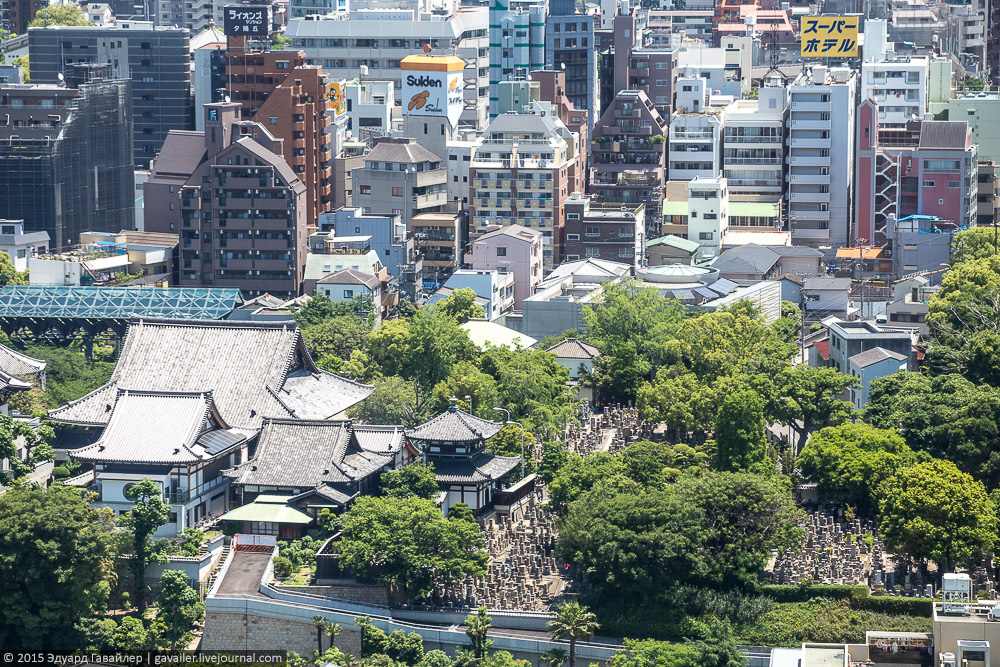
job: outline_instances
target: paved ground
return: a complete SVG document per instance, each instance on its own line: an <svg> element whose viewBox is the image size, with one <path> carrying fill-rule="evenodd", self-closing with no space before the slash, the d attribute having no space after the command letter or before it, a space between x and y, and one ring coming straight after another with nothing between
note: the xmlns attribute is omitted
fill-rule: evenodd
<svg viewBox="0 0 1000 667"><path fill-rule="evenodd" d="M264 572L271 557L271 553L261 552L255 552L237 551L218 589L218 595L249 595L264 597L259 592L259 586Z"/></svg>

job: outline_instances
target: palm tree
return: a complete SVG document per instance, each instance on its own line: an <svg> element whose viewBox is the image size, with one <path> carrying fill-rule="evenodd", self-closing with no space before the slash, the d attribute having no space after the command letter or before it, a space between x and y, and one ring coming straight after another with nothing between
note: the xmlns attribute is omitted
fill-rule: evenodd
<svg viewBox="0 0 1000 667"><path fill-rule="evenodd" d="M324 626L325 632L329 635L330 641L329 647L330 645L331 649L334 645L334 641L336 638L343 630L342 626L340 624L332 622L327 622Z"/></svg>
<svg viewBox="0 0 1000 667"><path fill-rule="evenodd" d="M365 654L365 650L366 628L371 625L371 621L370 617L365 615L366 616L359 616L354 618L355 625L359 627L361 632L361 652L360 657L364 660Z"/></svg>
<svg viewBox="0 0 1000 667"><path fill-rule="evenodd" d="M562 667L567 659L567 652L565 649L557 648L553 648L539 656L542 663L543 663L548 667Z"/></svg>
<svg viewBox="0 0 1000 667"><path fill-rule="evenodd" d="M555 610L555 619L548 623L549 632L554 639L567 639L569 643L569 667L575 667L576 651L576 644L578 640L589 640L600 627L596 615L576 601L564 604Z"/></svg>
<svg viewBox="0 0 1000 667"><path fill-rule="evenodd" d="M467 627L466 633L472 642L473 651L476 659L481 660L484 658L486 652L493 643L487 639L487 635L491 627L492 619L488 616L486 607L479 607L476 613L468 615L465 622Z"/></svg>
<svg viewBox="0 0 1000 667"><path fill-rule="evenodd" d="M317 630L317 640L318 650L321 655L323 651L322 646L322 637L324 628L328 620L324 616L316 615L311 618L313 624Z"/></svg>

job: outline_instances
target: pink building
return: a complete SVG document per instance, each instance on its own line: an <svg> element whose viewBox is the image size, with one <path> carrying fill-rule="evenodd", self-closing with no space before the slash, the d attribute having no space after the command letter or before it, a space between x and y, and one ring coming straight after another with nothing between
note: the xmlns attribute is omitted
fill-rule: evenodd
<svg viewBox="0 0 1000 667"><path fill-rule="evenodd" d="M864 238L878 247L886 243L886 223L891 215L898 220L913 215L934 216L962 227L976 225L978 188L977 147L973 142L971 131L966 121L909 121L904 128L878 127L878 104L870 98L860 104L857 117L859 126L856 159L857 226L855 238Z"/></svg>
<svg viewBox="0 0 1000 667"><path fill-rule="evenodd" d="M472 251L467 257L472 269L477 270L497 270L503 273L512 273L514 277L514 309L520 310L522 302L533 294L537 285L541 282L543 261L541 232L519 225L486 228L485 233L473 242Z"/></svg>

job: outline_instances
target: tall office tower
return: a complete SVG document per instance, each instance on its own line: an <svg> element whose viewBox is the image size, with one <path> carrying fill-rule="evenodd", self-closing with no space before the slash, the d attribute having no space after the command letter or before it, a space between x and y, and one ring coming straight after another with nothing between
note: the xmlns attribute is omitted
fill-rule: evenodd
<svg viewBox="0 0 1000 667"><path fill-rule="evenodd" d="M144 169L160 150L168 131L193 129L189 32L183 28L155 27L149 21L121 21L112 26L52 26L28 29L32 83L58 84L60 74L65 75L69 64L82 63L110 64L110 79L131 79L134 163Z"/></svg>
<svg viewBox="0 0 1000 667"><path fill-rule="evenodd" d="M597 62L594 38L594 16L576 13L575 0L551 0L549 16L546 21L545 61L548 68L565 72L565 93L577 110L586 110L593 122L597 114L598 95L597 82Z"/></svg>
<svg viewBox="0 0 1000 667"><path fill-rule="evenodd" d="M48 231L52 247L61 247L77 243L80 233L86 231L116 232L134 227L134 190L131 137L132 127L129 99L129 81L107 81L100 78L108 70L78 65L69 67L66 86L14 84L0 85L0 117L8 117L8 122L0 127L0 218L24 220L26 231Z"/></svg>
<svg viewBox="0 0 1000 667"><path fill-rule="evenodd" d="M496 0L489 9L489 78L490 118L497 116L498 89L500 81L526 80L531 70L545 69L545 26L548 0Z"/></svg>

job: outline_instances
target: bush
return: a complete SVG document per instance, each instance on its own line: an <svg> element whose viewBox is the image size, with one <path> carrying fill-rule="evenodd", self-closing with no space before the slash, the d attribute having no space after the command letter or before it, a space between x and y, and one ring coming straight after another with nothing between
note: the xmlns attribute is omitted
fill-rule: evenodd
<svg viewBox="0 0 1000 667"><path fill-rule="evenodd" d="M362 649L363 654L367 656L371 656L375 654L383 654L387 652L389 644L389 639L384 631L372 625L369 625L364 628L363 634Z"/></svg>
<svg viewBox="0 0 1000 667"><path fill-rule="evenodd" d="M885 614L904 615L918 617L932 617L934 599L909 598L886 596L869 596L855 600L852 606L857 609L870 611Z"/></svg>
<svg viewBox="0 0 1000 667"><path fill-rule="evenodd" d="M868 597L867 586L833 585L798 584L800 585L764 585L759 587L758 592L762 595L770 598L776 602L788 603L795 602L805 602L815 598L824 598L836 600L854 600L861 597Z"/></svg>
<svg viewBox="0 0 1000 667"><path fill-rule="evenodd" d="M279 556L273 560L274 568L274 572L277 577L284 578L290 576L292 569L292 562L287 557Z"/></svg>

